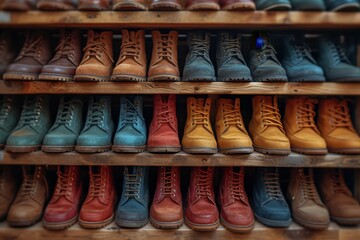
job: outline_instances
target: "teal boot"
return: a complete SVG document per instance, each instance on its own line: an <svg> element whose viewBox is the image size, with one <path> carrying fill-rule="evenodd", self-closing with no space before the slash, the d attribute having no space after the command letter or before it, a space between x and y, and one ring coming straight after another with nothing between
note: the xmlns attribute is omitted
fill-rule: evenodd
<svg viewBox="0 0 360 240"><path fill-rule="evenodd" d="M356 0L324 0L326 5L327 10L332 11L358 11L360 8L360 3Z"/></svg>
<svg viewBox="0 0 360 240"><path fill-rule="evenodd" d="M9 152L20 153L25 153L35 151L39 149L45 135L51 126L50 103L50 97L43 95L32 95L26 97L22 109L21 115L19 121L14 129L10 135L7 139L6 143L5 150Z"/></svg>
<svg viewBox="0 0 360 240"><path fill-rule="evenodd" d="M103 96L98 95L90 97L85 125L79 136L77 140L77 145L75 148L76 151L85 153L89 153L104 152L110 150L111 146L111 142L114 129L114 124L112 119L111 108L111 100L110 96Z"/></svg>
<svg viewBox="0 0 360 240"><path fill-rule="evenodd" d="M55 122L46 135L43 141L42 150L45 152L64 152L73 151L75 148L77 138L82 128L83 124L83 100L79 97L68 97L62 96L60 100L57 115Z"/></svg>
<svg viewBox="0 0 360 240"><path fill-rule="evenodd" d="M256 0L256 4L257 10L266 10L264 11L273 10L277 11L282 10L289 10L291 9L291 5L289 1L290 0Z"/></svg>
<svg viewBox="0 0 360 240"><path fill-rule="evenodd" d="M16 125L19 119L21 112L21 108L22 102L20 97L16 96L13 96L5 95L1 97L0 104L0 148L1 150L4 146L9 135Z"/></svg>
<svg viewBox="0 0 360 240"><path fill-rule="evenodd" d="M291 0L291 3L293 10L304 11L323 11L326 9L325 4L323 0Z"/></svg>
<svg viewBox="0 0 360 240"><path fill-rule="evenodd" d="M120 103L120 110L118 126L114 139L114 142L112 147L112 151L117 152L143 152L146 148L146 127L145 120L143 116L143 96L133 96L122 96Z"/></svg>

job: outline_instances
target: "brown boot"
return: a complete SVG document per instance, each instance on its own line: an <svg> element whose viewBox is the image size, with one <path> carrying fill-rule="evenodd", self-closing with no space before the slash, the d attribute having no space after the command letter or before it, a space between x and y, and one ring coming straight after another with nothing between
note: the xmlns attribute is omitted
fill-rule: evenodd
<svg viewBox="0 0 360 240"><path fill-rule="evenodd" d="M48 185L46 177L46 166L22 166L23 176L23 180L22 184L10 209L8 214L7 221L10 226L20 227L24 227L32 225L41 220L44 208L48 198L49 192Z"/></svg>
<svg viewBox="0 0 360 240"><path fill-rule="evenodd" d="M12 63L16 56L17 50L16 52L16 47L17 47L14 41L14 39L11 33L6 31L2 31L0 35L0 77L1 77L8 67L8 65Z"/></svg>
<svg viewBox="0 0 360 240"><path fill-rule="evenodd" d="M99 31L88 30L88 36L87 45L84 50L84 55L80 66L76 69L76 73L74 79L78 81L106 81L110 80L111 72L112 74L114 60L113 59L113 34L111 31L97 32Z"/></svg>
<svg viewBox="0 0 360 240"><path fill-rule="evenodd" d="M295 221L301 225L307 228L312 229L326 229L330 222L330 218L328 210L322 202L318 194L314 181L313 169L299 168L292 168L290 174L290 180L287 193L289 202L291 206L292 210L292 215Z"/></svg>
<svg viewBox="0 0 360 240"><path fill-rule="evenodd" d="M79 0L78 9L78 10L85 11L102 11L107 10L110 8L111 0Z"/></svg>
<svg viewBox="0 0 360 240"><path fill-rule="evenodd" d="M2 9L6 11L27 11L35 9L36 4L38 0L4 0L4 2L2 5Z"/></svg>
<svg viewBox="0 0 360 240"><path fill-rule="evenodd" d="M60 10L66 11L75 10L77 7L77 0L39 0L38 4L37 2L37 7L39 10L48 11L62 11Z"/></svg>
<svg viewBox="0 0 360 240"><path fill-rule="evenodd" d="M172 11L170 10L182 10L181 2L178 0L152 0L149 8L151 10L157 11L160 10Z"/></svg>
<svg viewBox="0 0 360 240"><path fill-rule="evenodd" d="M18 190L19 184L19 180L20 176L18 174L15 167L7 166L1 166L0 169L0 221L2 220L6 217L10 207L15 197Z"/></svg>
<svg viewBox="0 0 360 240"><path fill-rule="evenodd" d="M152 31L153 47L151 60L149 69L148 74L148 81L180 81L179 69L178 64L178 54L177 50L178 40L178 32L174 31L171 31L167 34L161 34L160 31Z"/></svg>
<svg viewBox="0 0 360 240"><path fill-rule="evenodd" d="M271 154L286 155L290 154L290 144L289 140L286 136L281 122L281 118L277 102L277 96L254 96L252 99L252 103L253 111L252 118L249 125L249 132L252 138L254 149L259 152L267 154Z"/></svg>
<svg viewBox="0 0 360 240"><path fill-rule="evenodd" d="M132 31L122 30L122 42L120 55L112 74L111 81L146 81L146 68L147 64L145 48L145 34L144 30Z"/></svg>
<svg viewBox="0 0 360 240"><path fill-rule="evenodd" d="M301 97L287 98L286 102L286 106L284 120L284 126L286 134L290 141L291 148L294 152L298 152L304 154L327 154L326 142L321 136L319 131L316 126L314 118L315 118L315 105L319 101L303 96Z"/></svg>
<svg viewBox="0 0 360 240"><path fill-rule="evenodd" d="M326 142L327 146L329 152L343 154L360 154L360 138L355 130L351 121L350 111L349 109L347 100L341 100L334 98L329 98L320 100L319 109L319 115L317 123L319 129L322 135Z"/></svg>
<svg viewBox="0 0 360 240"><path fill-rule="evenodd" d="M114 0L113 6L113 10L116 11L136 11L147 10L147 7L144 0Z"/></svg>

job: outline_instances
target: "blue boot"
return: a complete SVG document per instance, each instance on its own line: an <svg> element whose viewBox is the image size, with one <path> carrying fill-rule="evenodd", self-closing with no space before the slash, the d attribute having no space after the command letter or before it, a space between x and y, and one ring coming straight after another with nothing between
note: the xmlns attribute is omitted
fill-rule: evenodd
<svg viewBox="0 0 360 240"><path fill-rule="evenodd" d="M357 11L360 9L360 5L358 1L356 0L324 0L326 7L328 11Z"/></svg>
<svg viewBox="0 0 360 240"><path fill-rule="evenodd" d="M293 10L304 11L323 11L326 9L325 4L323 0L291 0L291 3Z"/></svg>
<svg viewBox="0 0 360 240"><path fill-rule="evenodd" d="M4 95L1 97L0 104L0 148L1 150L4 146L8 137L16 125L19 119L21 113L22 99L21 97L15 96Z"/></svg>
<svg viewBox="0 0 360 240"><path fill-rule="evenodd" d="M277 10L275 11L284 10L289 10L291 9L291 5L289 1L290 0L256 0L256 6L257 10L266 10L264 11L271 10Z"/></svg>

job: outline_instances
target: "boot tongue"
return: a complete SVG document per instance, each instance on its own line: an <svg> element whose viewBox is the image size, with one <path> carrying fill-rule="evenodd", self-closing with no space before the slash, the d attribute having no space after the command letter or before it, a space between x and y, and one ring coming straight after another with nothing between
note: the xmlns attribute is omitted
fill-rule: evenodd
<svg viewBox="0 0 360 240"><path fill-rule="evenodd" d="M204 106L205 104L205 99L201 98L197 98L199 99L196 99L196 103L201 106Z"/></svg>
<svg viewBox="0 0 360 240"><path fill-rule="evenodd" d="M220 102L225 105L222 107L227 110L234 110L234 101L231 99L221 99Z"/></svg>

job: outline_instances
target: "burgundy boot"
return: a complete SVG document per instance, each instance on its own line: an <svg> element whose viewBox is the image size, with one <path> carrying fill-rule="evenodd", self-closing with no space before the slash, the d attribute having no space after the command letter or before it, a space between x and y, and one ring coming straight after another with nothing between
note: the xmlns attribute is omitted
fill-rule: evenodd
<svg viewBox="0 0 360 240"><path fill-rule="evenodd" d="M225 10L244 11L252 11L256 10L256 6L253 0L220 0L221 10Z"/></svg>

